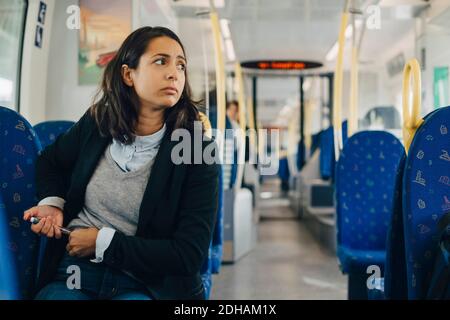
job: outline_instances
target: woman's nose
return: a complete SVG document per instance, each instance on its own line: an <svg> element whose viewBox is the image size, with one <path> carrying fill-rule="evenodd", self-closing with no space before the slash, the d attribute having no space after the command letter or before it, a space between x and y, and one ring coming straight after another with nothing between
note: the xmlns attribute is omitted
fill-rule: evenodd
<svg viewBox="0 0 450 320"><path fill-rule="evenodd" d="M168 69L167 78L169 80L175 80L173 81L177 80L177 67L175 66L173 66Z"/></svg>

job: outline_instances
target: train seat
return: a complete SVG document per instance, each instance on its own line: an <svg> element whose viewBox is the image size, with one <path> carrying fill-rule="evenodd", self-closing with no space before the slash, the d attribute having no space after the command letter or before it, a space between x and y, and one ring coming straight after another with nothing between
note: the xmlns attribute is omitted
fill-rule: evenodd
<svg viewBox="0 0 450 320"><path fill-rule="evenodd" d="M69 130L75 123L72 121L64 121L47 121L34 125L34 129L41 143L42 149L49 145L53 143L59 135Z"/></svg>
<svg viewBox="0 0 450 320"><path fill-rule="evenodd" d="M418 128L411 144L406 162L403 183L403 216L405 235L405 239L408 299L425 299L427 291L427 285L433 266L438 241L437 224L441 216L450 211L450 106L436 110L426 117L422 125Z"/></svg>
<svg viewBox="0 0 450 320"><path fill-rule="evenodd" d="M39 237L32 232L28 222L23 221L23 212L37 204L34 181L35 175L35 161L41 146L33 129L26 119L14 111L0 106L0 159L1 163L0 176L0 193L3 199L2 210L3 229L1 230L3 251L8 250L10 254L5 257L2 253L1 259L13 259L5 263L11 267L2 271L2 276L9 277L12 281L0 284L0 286L15 286L11 288L3 287L0 292L8 292L11 299L31 299L34 288L38 265Z"/></svg>
<svg viewBox="0 0 450 320"><path fill-rule="evenodd" d="M361 280L367 278L366 271L368 266L375 265L384 270L387 231L394 206L395 194L395 181L404 152L403 146L397 138L389 133L381 131L365 131L357 133L350 137L345 145L336 167L336 203L337 225L337 248L341 271L349 275L349 298L363 299L367 298L367 291L366 282Z"/></svg>
<svg viewBox="0 0 450 320"><path fill-rule="evenodd" d="M223 191L222 174L222 170L220 170L219 181L218 207L217 218L212 239L211 256L211 264L212 262L211 271L214 274L219 274L222 260L223 250Z"/></svg>

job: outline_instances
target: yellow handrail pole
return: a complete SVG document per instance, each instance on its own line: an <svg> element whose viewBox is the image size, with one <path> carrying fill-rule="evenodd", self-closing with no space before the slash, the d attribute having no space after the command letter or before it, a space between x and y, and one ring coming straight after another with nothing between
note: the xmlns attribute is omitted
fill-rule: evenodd
<svg viewBox="0 0 450 320"><path fill-rule="evenodd" d="M421 74L419 62L415 59L409 60L404 67L403 78L402 104L403 110L403 139L406 153L408 153L409 148L417 128L421 125L424 120L420 118L421 104ZM413 98L412 111L410 114L410 85L411 75L413 80Z"/></svg>
<svg viewBox="0 0 450 320"><path fill-rule="evenodd" d="M299 136L298 120L299 116L298 115L298 109L293 110L292 115L288 121L288 139L287 152L289 156L288 161L289 169L292 174L293 175L297 174L298 170L297 171L296 161L294 161L290 155L295 155L297 152L299 139L298 134ZM307 124L306 115L305 117L305 121ZM305 140L306 142L306 137Z"/></svg>
<svg viewBox="0 0 450 320"><path fill-rule="evenodd" d="M347 26L348 20L348 0L346 2L345 9L342 15L340 30L338 41L338 50L334 80L333 105L333 116L334 138L334 142L335 156L338 160L340 151L343 147L342 130L342 95L343 87L342 89L343 77L343 59L345 39L345 31Z"/></svg>
<svg viewBox="0 0 450 320"><path fill-rule="evenodd" d="M241 187L243 176L244 171L245 155L246 143L245 134L247 125L246 122L246 105L242 70L239 62L235 62L235 72L236 80L238 88L239 118L240 127L241 131L238 135L239 140L238 165L238 169L236 181L235 188L239 189Z"/></svg>
<svg viewBox="0 0 450 320"><path fill-rule="evenodd" d="M355 133L358 127L358 68L359 70L358 61L358 50L355 46L352 50L352 57L351 78L350 101L349 117L348 124L348 138Z"/></svg>
<svg viewBox="0 0 450 320"><path fill-rule="evenodd" d="M355 133L358 127L358 71L359 67L358 58L358 48L356 45L356 28L354 16L353 15L352 24L353 28L352 47L351 70L350 98L349 114L348 125L348 137Z"/></svg>
<svg viewBox="0 0 450 320"><path fill-rule="evenodd" d="M239 62L235 62L235 74L238 87L238 96L239 110L239 114L240 128L245 132L247 126L246 115L246 109L247 111L246 103L243 78L242 71L242 70Z"/></svg>
<svg viewBox="0 0 450 320"><path fill-rule="evenodd" d="M305 110L304 114L305 118L304 126L305 146L306 150L310 150L311 148L312 143L311 124L312 118L311 120L312 114L313 103L311 100L307 100L305 104ZM308 152L309 157L311 156Z"/></svg>
<svg viewBox="0 0 450 320"><path fill-rule="evenodd" d="M256 162L256 159L254 159L254 155L258 155L257 135L256 131L253 106L252 97L248 96L250 97L247 97L247 112L249 128L250 132L249 141L250 145L249 146L249 154L251 162L251 163Z"/></svg>
<svg viewBox="0 0 450 320"><path fill-rule="evenodd" d="M225 71L225 67L223 55L223 50L221 42L221 35L219 19L216 11L210 12L210 17L213 35L214 43L215 60L216 76L216 85L217 107L217 126L218 132L222 137L218 139L220 143L219 144L220 154L223 155L223 139L225 132L226 101L226 94Z"/></svg>

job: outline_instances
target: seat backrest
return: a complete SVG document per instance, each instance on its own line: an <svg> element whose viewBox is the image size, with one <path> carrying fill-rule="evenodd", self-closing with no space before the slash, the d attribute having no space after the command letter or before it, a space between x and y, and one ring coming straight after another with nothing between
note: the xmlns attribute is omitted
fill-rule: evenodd
<svg viewBox="0 0 450 320"><path fill-rule="evenodd" d="M405 153L400 163L398 173L395 181L394 190L395 191L393 203L394 205L388 231L386 242L386 257L384 277L384 297L388 300L402 300L407 299L407 286L406 269L405 246L402 201L402 186L405 162L406 162L406 155Z"/></svg>
<svg viewBox="0 0 450 320"><path fill-rule="evenodd" d="M237 158L237 148L235 139L233 133L229 130L234 129L227 115L226 121L224 145L223 178L223 185L224 189L228 189L233 188L236 181L237 169L238 169Z"/></svg>
<svg viewBox="0 0 450 320"><path fill-rule="evenodd" d="M33 127L41 143L42 149L49 145L53 143L60 134L64 133L70 129L76 122L70 121L46 121L38 124Z"/></svg>
<svg viewBox="0 0 450 320"><path fill-rule="evenodd" d="M310 155L314 154L314 153L320 146L320 142L322 131L321 131L312 135L311 140L312 140L310 152Z"/></svg>
<svg viewBox="0 0 450 320"><path fill-rule="evenodd" d="M322 179L327 180L334 179L335 167L336 161L335 157L334 144L334 127L330 127L323 131L320 136L320 144L319 142L320 150L320 171ZM343 143L345 147L347 139L347 120L342 123L343 139Z"/></svg>
<svg viewBox="0 0 450 320"><path fill-rule="evenodd" d="M383 131L361 131L349 138L342 151L336 167L336 206L338 237L338 245L344 245L350 249L365 250L384 250L386 245L386 235L391 216L393 205L395 180L404 151L403 147L399 140L391 134Z"/></svg>
<svg viewBox="0 0 450 320"><path fill-rule="evenodd" d="M13 257L13 253L11 249L10 234L6 211L5 210L5 206L2 198L0 193L0 300L12 300L20 298L19 289L16 281L17 275L16 265Z"/></svg>
<svg viewBox="0 0 450 320"><path fill-rule="evenodd" d="M60 135L68 131L76 122L63 120L59 120L57 121L48 121L42 122L38 124L33 127L38 137L41 144L42 148L44 148L53 143L58 137ZM38 269L38 276L40 272L40 267L42 263L47 242L47 238L43 237L40 240L40 247Z"/></svg>
<svg viewBox="0 0 450 320"><path fill-rule="evenodd" d="M411 144L406 162L405 171L403 179L403 216L405 235L408 288L408 299L423 299L426 295L428 278L431 273L438 241L437 228L437 222L444 213L450 210L450 107L444 107L437 110L425 117L423 124L417 130Z"/></svg>
<svg viewBox="0 0 450 320"><path fill-rule="evenodd" d="M212 273L216 274L219 273L222 260L223 248L223 193L222 172L222 168L221 166L219 177L218 207L216 224L215 224L212 241L212 250L211 254L212 266Z"/></svg>
<svg viewBox="0 0 450 320"><path fill-rule="evenodd" d="M290 173L287 156L279 159L278 175L281 181L289 181Z"/></svg>
<svg viewBox="0 0 450 320"><path fill-rule="evenodd" d="M41 146L30 124L19 114L9 109L0 107L0 192L2 196L4 205L4 212L9 228L8 245L16 266L17 277L16 281L19 285L19 298L30 298L35 280L37 264L37 256L39 248L38 236L31 232L29 223L22 220L24 211L36 205L37 201L34 182L35 174L35 161Z"/></svg>
<svg viewBox="0 0 450 320"><path fill-rule="evenodd" d="M207 301L209 299L212 287L212 256L211 258L212 252L212 246L210 245L208 252L208 256L205 260L201 268L200 272L204 289L204 296Z"/></svg>

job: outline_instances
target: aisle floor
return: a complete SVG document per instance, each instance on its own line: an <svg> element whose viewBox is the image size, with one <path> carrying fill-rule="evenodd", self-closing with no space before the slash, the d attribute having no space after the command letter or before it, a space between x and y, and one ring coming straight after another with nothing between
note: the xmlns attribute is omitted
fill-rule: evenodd
<svg viewBox="0 0 450 320"><path fill-rule="evenodd" d="M273 194L271 199L262 199L257 209L261 218L257 228L258 241L254 249L235 263L222 265L220 273L213 276L212 300L257 299L272 299L276 300L291 299L346 299L347 291L347 278L339 270L336 256L318 243L309 230L300 220L295 218L289 206L288 200L279 196L276 180L263 185L262 190L266 196Z"/></svg>

